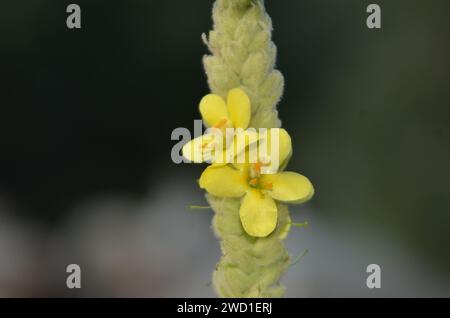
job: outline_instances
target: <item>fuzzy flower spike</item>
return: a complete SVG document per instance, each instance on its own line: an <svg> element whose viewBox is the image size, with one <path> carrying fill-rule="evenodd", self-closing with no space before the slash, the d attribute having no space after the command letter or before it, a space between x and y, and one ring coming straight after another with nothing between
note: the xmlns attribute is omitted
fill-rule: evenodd
<svg viewBox="0 0 450 318"><path fill-rule="evenodd" d="M213 229L220 242L222 255L213 272L212 284L219 297L282 297L285 293L285 288L279 281L291 264L291 258L284 245L284 240L287 236L292 223L287 204L304 202L313 196L314 190L310 181L305 177L296 173L284 171L292 152L290 137L281 125L277 110L277 105L283 93L284 79L280 71L275 69L277 48L271 39L272 23L264 5L264 0L215 0L213 14L214 28L202 38L211 53L202 58L211 93L200 102L200 111L206 125L222 132L228 128L241 128L245 130L264 128L279 130L279 160L271 165L269 174L266 169L267 160L248 160L238 164L233 161L219 164L213 160L200 177L199 186L207 191L206 197L214 212ZM216 133L203 135L184 146L183 154L195 162L203 162L214 155L214 149L222 149L216 143L223 141ZM253 147L260 147L262 139L258 136L257 142L249 143L238 149L245 154ZM227 143L222 148L231 146ZM278 147L272 143L274 150Z"/></svg>

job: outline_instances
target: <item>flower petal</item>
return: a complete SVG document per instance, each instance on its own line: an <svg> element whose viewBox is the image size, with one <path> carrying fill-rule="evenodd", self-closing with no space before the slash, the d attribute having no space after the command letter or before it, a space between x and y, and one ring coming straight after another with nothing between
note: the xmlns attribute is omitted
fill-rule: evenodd
<svg viewBox="0 0 450 318"><path fill-rule="evenodd" d="M279 155L280 153L279 161L281 166L285 161L291 155L292 151L292 145L291 138L287 131L284 129L279 129Z"/></svg>
<svg viewBox="0 0 450 318"><path fill-rule="evenodd" d="M304 176L294 172L280 172L280 173L269 175L262 175L260 181L264 184L266 189L272 188L266 192L274 199L280 201L291 203L301 203L309 200L314 194L314 189L312 183Z"/></svg>
<svg viewBox="0 0 450 318"><path fill-rule="evenodd" d="M285 129L279 128L272 128L267 131L267 133L260 133L261 137L260 136L259 147L261 148L259 151L260 160L266 164L263 171L263 174L272 174L277 172L279 167L285 166L285 163L289 158L292 152L292 146L291 139L289 135ZM265 156L261 155L261 151L267 155Z"/></svg>
<svg viewBox="0 0 450 318"><path fill-rule="evenodd" d="M247 177L249 177L250 169L251 166L247 163L233 163L232 166L236 169L246 174Z"/></svg>
<svg viewBox="0 0 450 318"><path fill-rule="evenodd" d="M220 96L213 94L209 94L202 98L199 107L199 109L203 119L207 125L207 126L212 127L220 122L225 119L228 119L228 112L226 104L224 100Z"/></svg>
<svg viewBox="0 0 450 318"><path fill-rule="evenodd" d="M246 129L249 124L251 116L251 105L250 100L247 94L240 88L236 88L229 91L227 98L227 105L230 118L233 124L234 128L241 128Z"/></svg>
<svg viewBox="0 0 450 318"><path fill-rule="evenodd" d="M205 134L190 141L183 146L182 151L183 156L189 160L195 163L201 163L209 161L213 159L215 151L216 139L221 138L213 134Z"/></svg>
<svg viewBox="0 0 450 318"><path fill-rule="evenodd" d="M240 197L245 194L247 187L246 179L246 174L229 166L218 165L214 165L206 168L200 177L199 184L201 188L206 190L209 193L215 196L224 197Z"/></svg>
<svg viewBox="0 0 450 318"><path fill-rule="evenodd" d="M277 224L277 208L275 202L269 195L265 194L258 190L250 190L243 199L240 209L240 217L243 228L250 235L256 237L265 237L272 233L275 229Z"/></svg>

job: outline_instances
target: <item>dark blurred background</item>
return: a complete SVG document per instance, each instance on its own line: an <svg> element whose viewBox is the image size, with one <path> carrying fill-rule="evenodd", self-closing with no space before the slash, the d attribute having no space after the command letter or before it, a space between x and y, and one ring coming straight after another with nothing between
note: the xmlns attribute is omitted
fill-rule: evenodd
<svg viewBox="0 0 450 318"><path fill-rule="evenodd" d="M177 127L193 128L193 119L199 119L198 100L209 91L200 60L207 51L199 36L211 29L211 1L178 0L166 1L76 1L82 9L82 30L69 30L66 26L68 1L34 0L3 1L0 8L0 296L212 296L209 278L220 251L209 227L211 212L189 211L189 204L206 204L195 182L203 167L173 164L170 157L172 130ZM288 272L288 296L450 296L450 123L449 58L450 2L442 0L424 1L376 1L382 8L382 30L371 30L366 27L366 8L370 1L346 0L266 0L266 5L274 24L274 39L279 51L277 67L285 74L286 88L279 110L283 125L293 137L295 154L289 168L307 175L315 184L316 196L309 204L291 209L294 220L311 222L307 229L294 230L287 244L294 255L308 249L310 253ZM76 291L65 288L65 265L79 263L83 270L83 289ZM383 287L375 292L365 287L365 265L379 263L383 271Z"/></svg>

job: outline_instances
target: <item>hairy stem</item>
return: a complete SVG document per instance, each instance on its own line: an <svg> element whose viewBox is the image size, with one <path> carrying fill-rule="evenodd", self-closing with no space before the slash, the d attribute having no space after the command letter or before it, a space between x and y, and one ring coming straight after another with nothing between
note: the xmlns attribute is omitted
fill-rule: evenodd
<svg viewBox="0 0 450 318"><path fill-rule="evenodd" d="M229 90L238 87L244 89L250 98L252 107L252 118L250 126L256 128L272 128L281 126L276 107L282 95L284 82L282 74L275 69L276 48L271 39L272 26L270 17L266 13L263 0L217 0L214 5L213 13L214 29L204 39L212 54L204 57L204 64L211 92L225 98ZM242 227L239 216L240 200L219 198L208 195L207 199L215 212L213 228L220 241L222 252L222 256L213 274L213 286L220 297L280 297L284 295L284 287L279 284L279 279L289 266L290 258L284 246L283 241L287 235L291 223L286 205L278 204L278 222L276 230L266 238L255 238L246 234Z"/></svg>

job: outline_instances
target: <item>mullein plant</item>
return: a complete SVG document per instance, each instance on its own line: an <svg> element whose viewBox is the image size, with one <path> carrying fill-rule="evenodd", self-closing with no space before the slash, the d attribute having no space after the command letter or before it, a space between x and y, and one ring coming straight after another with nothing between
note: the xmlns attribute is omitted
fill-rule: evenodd
<svg viewBox="0 0 450 318"><path fill-rule="evenodd" d="M203 59L211 93L201 100L199 109L206 126L224 132L227 128L250 129L265 128L276 131L279 138L277 145L279 157L277 169L268 174L262 173L262 163L213 163L208 166L199 178L199 186L207 192L207 200L214 211L213 229L220 241L222 256L213 273L213 285L219 297L282 297L286 290L279 282L280 278L290 265L291 259L283 244L292 224L286 204L306 202L314 195L314 188L307 178L297 173L284 170L292 154L291 137L281 126L276 107L282 95L284 83L282 74L275 68L276 48L271 39L272 26L270 17L266 13L263 0L216 0L213 10L214 29L203 39L212 53ZM211 158L211 150L217 140L212 132L195 139L184 146L182 155L195 162L204 162Z"/></svg>

